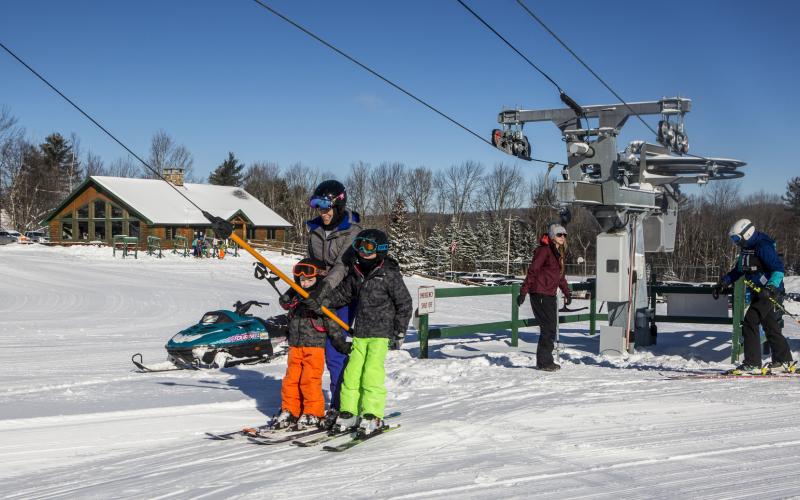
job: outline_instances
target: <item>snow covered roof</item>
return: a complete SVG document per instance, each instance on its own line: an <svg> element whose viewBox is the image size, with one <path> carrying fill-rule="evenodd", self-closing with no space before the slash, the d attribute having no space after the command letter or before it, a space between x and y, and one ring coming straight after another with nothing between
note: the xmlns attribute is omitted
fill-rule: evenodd
<svg viewBox="0 0 800 500"><path fill-rule="evenodd" d="M178 190L207 212L227 220L239 212L255 226L290 227L291 224L250 194L238 187L188 183L181 186L173 186L162 180L98 176L88 178L155 224L186 225L203 225L209 223L202 213L176 192Z"/></svg>

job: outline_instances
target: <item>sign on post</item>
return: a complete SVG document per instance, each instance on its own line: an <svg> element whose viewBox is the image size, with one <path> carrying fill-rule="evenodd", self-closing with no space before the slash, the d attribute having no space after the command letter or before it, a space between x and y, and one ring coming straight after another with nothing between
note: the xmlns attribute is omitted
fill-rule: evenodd
<svg viewBox="0 0 800 500"><path fill-rule="evenodd" d="M418 315L426 315L435 312L435 288L432 286L420 286L418 289Z"/></svg>

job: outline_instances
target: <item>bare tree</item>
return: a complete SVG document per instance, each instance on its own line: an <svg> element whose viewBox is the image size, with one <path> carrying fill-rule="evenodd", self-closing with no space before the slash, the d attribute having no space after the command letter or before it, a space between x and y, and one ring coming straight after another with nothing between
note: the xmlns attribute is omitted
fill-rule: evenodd
<svg viewBox="0 0 800 500"><path fill-rule="evenodd" d="M434 196L434 202L435 212L440 216L445 214L447 209L448 201L446 185L446 178L443 172L439 171L434 176L432 180L432 189Z"/></svg>
<svg viewBox="0 0 800 500"><path fill-rule="evenodd" d="M345 185L348 196L348 205L363 218L368 216L368 208L371 204L370 179L371 165L362 161L358 161L351 164L349 173L345 181Z"/></svg>
<svg viewBox="0 0 800 500"><path fill-rule="evenodd" d="M165 168L178 168L183 169L185 177L189 177L193 175L193 159L191 154L185 146L177 144L164 130L159 130L153 137L151 141L150 154L148 161L149 165L161 175ZM147 178L155 177L156 176L142 165L142 177Z"/></svg>
<svg viewBox="0 0 800 500"><path fill-rule="evenodd" d="M523 179L518 166L501 163L496 163L490 173L483 177L479 207L502 219L507 218L512 210L520 207L522 201Z"/></svg>
<svg viewBox="0 0 800 500"><path fill-rule="evenodd" d="M474 196L479 189L483 171L483 165L475 161L467 160L458 165L452 165L443 172L443 186L442 193L445 197L458 227L464 214L473 207Z"/></svg>
<svg viewBox="0 0 800 500"><path fill-rule="evenodd" d="M372 200L375 207L376 215L380 216L380 221L379 225L384 229L388 229L389 219L395 203L398 197L402 194L405 177L406 168L404 164L397 162L382 162L379 166L372 171L370 177L370 190L372 194Z"/></svg>
<svg viewBox="0 0 800 500"><path fill-rule="evenodd" d="M317 214L310 207L308 201L320 179L319 171L314 168L297 163L290 166L283 175L286 183L287 195L283 214L293 226L294 238L295 242L304 242L306 233L306 221L312 218Z"/></svg>
<svg viewBox="0 0 800 500"><path fill-rule="evenodd" d="M431 196L433 192L433 174L431 170L424 166L420 166L408 172L405 182L404 195L415 215L416 223L416 233L417 242L424 242L424 216L431 204Z"/></svg>
<svg viewBox="0 0 800 500"><path fill-rule="evenodd" d="M86 178L93 176L99 176L106 175L106 171L103 160L100 156L90 151L87 152L84 169L84 174Z"/></svg>
<svg viewBox="0 0 800 500"><path fill-rule="evenodd" d="M130 178L137 177L140 171L138 162L135 162L131 156L118 158L111 163L108 169L107 174L110 176Z"/></svg>
<svg viewBox="0 0 800 500"><path fill-rule="evenodd" d="M282 177L280 166L274 162L255 162L245 171L243 187L246 191L260 200L275 211L283 202L285 198L287 188L286 183Z"/></svg>

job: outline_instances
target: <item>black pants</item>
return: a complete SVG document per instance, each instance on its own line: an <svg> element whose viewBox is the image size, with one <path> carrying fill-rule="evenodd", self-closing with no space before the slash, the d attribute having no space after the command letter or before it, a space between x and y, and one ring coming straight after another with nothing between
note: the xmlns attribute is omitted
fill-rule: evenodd
<svg viewBox="0 0 800 500"><path fill-rule="evenodd" d="M537 346L537 367L542 368L554 364L553 355L554 344L556 336L558 316L557 315L557 297L535 293L530 295L531 304L534 316L539 322L540 334Z"/></svg>
<svg viewBox="0 0 800 500"><path fill-rule="evenodd" d="M792 358L788 343L782 334L780 326L773 310L774 306L768 299L760 299L754 294L753 299L742 323L742 329L745 355L744 364L761 366L761 347L759 331L758 327L759 323L763 326L767 342L770 347L773 361L782 362L790 362Z"/></svg>

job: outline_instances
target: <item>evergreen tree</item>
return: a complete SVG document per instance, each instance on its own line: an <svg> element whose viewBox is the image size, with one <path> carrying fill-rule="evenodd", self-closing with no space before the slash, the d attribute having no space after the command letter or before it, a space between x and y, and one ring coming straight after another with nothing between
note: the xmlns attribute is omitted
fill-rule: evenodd
<svg viewBox="0 0 800 500"><path fill-rule="evenodd" d="M423 252L426 271L430 274L436 274L444 271L449 270L449 242L446 237L443 228L437 223L432 229L425 243Z"/></svg>
<svg viewBox="0 0 800 500"><path fill-rule="evenodd" d="M459 258L463 270L476 270L476 261L479 257L480 245L478 238L472 226L465 222L461 228L460 235L460 241Z"/></svg>
<svg viewBox="0 0 800 500"><path fill-rule="evenodd" d="M790 211L796 216L800 216L800 177L796 177L788 181L786 194L782 198Z"/></svg>
<svg viewBox="0 0 800 500"><path fill-rule="evenodd" d="M209 175L209 183L214 185L235 186L241 186L243 181L243 176L242 172L244 168L244 164L239 163L232 152L229 152L229 157Z"/></svg>
<svg viewBox="0 0 800 500"><path fill-rule="evenodd" d="M478 245L477 259L483 261L491 261L496 260L495 249L497 246L496 235L484 213L481 213L475 227L475 233L479 244ZM493 263L486 263L478 267L493 268L497 266Z"/></svg>
<svg viewBox="0 0 800 500"><path fill-rule="evenodd" d="M447 250L450 260L449 265L454 270L461 270L459 257L461 252L461 246L463 242L461 240L461 233L457 218L454 214L445 230L445 234L447 243Z"/></svg>
<svg viewBox="0 0 800 500"><path fill-rule="evenodd" d="M55 181L60 189L67 193L76 187L80 178L80 161L73 152L73 147L68 140L58 133L54 133L46 137L44 143L39 146L41 152L43 163L48 175L51 176L50 181ZM50 185L50 190L59 190Z"/></svg>
<svg viewBox="0 0 800 500"><path fill-rule="evenodd" d="M408 214L404 200L399 196L395 202L393 209L391 213L388 234L390 242L390 253L398 262L402 271L407 274L411 274L420 270L424 267L424 263L419 251L418 245L408 222Z"/></svg>

